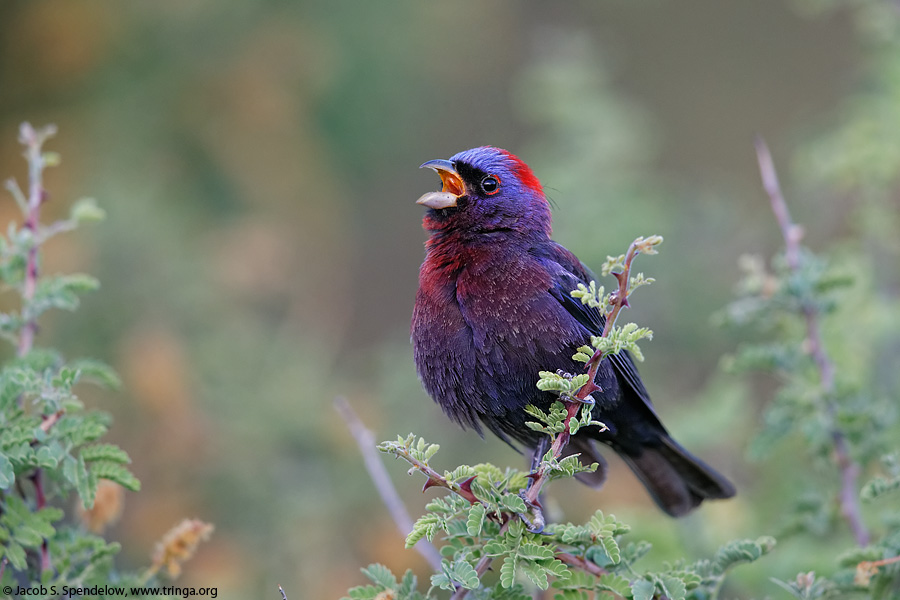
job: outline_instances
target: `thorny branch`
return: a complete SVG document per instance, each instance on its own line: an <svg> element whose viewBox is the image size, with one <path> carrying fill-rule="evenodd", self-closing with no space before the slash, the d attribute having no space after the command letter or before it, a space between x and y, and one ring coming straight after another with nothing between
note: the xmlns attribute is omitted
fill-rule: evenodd
<svg viewBox="0 0 900 600"><path fill-rule="evenodd" d="M571 436L569 424L584 403L592 403L589 399L590 394L601 389L594 382L603 358L602 350L596 350L588 362L588 382L579 389L571 399L560 398L566 404L567 412L564 431L557 436L550 449L554 458L559 459ZM628 305L629 285L632 263L638 254L649 251L654 243L639 237L630 245L625 257L622 271L613 273L618 282L618 289L610 295L610 308L601 337L608 337L622 308ZM549 478L550 470L546 461L542 461L532 476L532 482L525 494L524 498L527 504L534 508L535 523L532 524L532 529L541 530L544 523L540 508L539 496L541 489Z"/></svg>
<svg viewBox="0 0 900 600"><path fill-rule="evenodd" d="M33 348L37 325L36 318L32 311L32 305L37 287L38 279L38 254L40 243L40 209L45 199L45 191L43 185L43 170L48 164L47 158L42 149L44 142L56 133L56 127L51 125L36 130L28 123L23 123L20 128L19 142L26 147L24 155L29 165L28 195L26 199L18 187L13 181L6 185L24 212L24 228L31 233L31 244L27 252L26 265L22 290L22 315L24 320L17 347L17 356L22 357L28 354ZM37 509L42 509L46 504L41 469L36 469L32 477L35 490ZM52 565L46 538L41 545L40 560L41 571L50 570ZM46 431L58 420L60 415L42 416L41 428Z"/></svg>
<svg viewBox="0 0 900 600"><path fill-rule="evenodd" d="M835 422L836 408L833 400L835 389L835 367L827 353L822 340L819 309L811 303L805 303L802 308L806 327L806 346L818 369L826 414L828 418L835 459L841 474L841 490L839 496L840 512L846 520L859 546L865 546L869 543L870 535L862 519L858 493L859 464L851 458L845 435ZM763 186L768 195L786 245L785 259L789 268L796 273L800 268L800 244L803 234L803 228L793 222L781 190L775 167L769 149L762 138L757 138L755 145Z"/></svg>

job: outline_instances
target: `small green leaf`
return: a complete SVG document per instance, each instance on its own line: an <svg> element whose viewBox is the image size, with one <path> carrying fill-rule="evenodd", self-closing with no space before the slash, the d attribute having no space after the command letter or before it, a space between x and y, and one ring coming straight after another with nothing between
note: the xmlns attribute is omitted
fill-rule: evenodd
<svg viewBox="0 0 900 600"><path fill-rule="evenodd" d="M644 579L637 579L631 584L632 600L651 600L655 592L655 584L651 581Z"/></svg>
<svg viewBox="0 0 900 600"><path fill-rule="evenodd" d="M520 558L533 560L552 559L554 556L554 551L550 548L539 544L531 543L524 543L518 548L517 553Z"/></svg>
<svg viewBox="0 0 900 600"><path fill-rule="evenodd" d="M440 589L443 589L451 591L455 591L455 586L453 582L449 576L442 572L431 575L431 585Z"/></svg>
<svg viewBox="0 0 900 600"><path fill-rule="evenodd" d="M471 536L478 536L481 532L481 531L485 516L485 507L480 502L472 505L468 512L468 515L466 525L467 533Z"/></svg>
<svg viewBox="0 0 900 600"><path fill-rule="evenodd" d="M515 581L517 562L515 554L510 554L505 558L500 571L500 583L503 588L511 588Z"/></svg>
<svg viewBox="0 0 900 600"><path fill-rule="evenodd" d="M723 572L735 565L744 562L753 562L771 550L775 545L775 539L768 536L764 536L754 540L750 540L746 539L733 541L720 548L717 552L714 559L718 569Z"/></svg>
<svg viewBox="0 0 900 600"><path fill-rule="evenodd" d="M546 570L536 563L529 561L521 561L521 569L530 580L541 590L546 590L549 586L549 582Z"/></svg>
<svg viewBox="0 0 900 600"><path fill-rule="evenodd" d="M105 461L128 465L131 461L127 453L116 445L104 443L82 447L80 454L85 462L100 461Z"/></svg>
<svg viewBox="0 0 900 600"><path fill-rule="evenodd" d="M479 584L479 578L476 570L469 562L460 559L453 563L448 573L449 576L463 587L467 589L475 589Z"/></svg>
<svg viewBox="0 0 900 600"><path fill-rule="evenodd" d="M4 453L0 453L0 489L5 490L10 488L15 483L15 475L13 466L11 462Z"/></svg>
<svg viewBox="0 0 900 600"><path fill-rule="evenodd" d="M666 597L670 600L684 600L686 595L686 587L684 582L679 578L668 575L664 575L659 578L659 583L663 590Z"/></svg>
<svg viewBox="0 0 900 600"><path fill-rule="evenodd" d="M17 542L10 540L2 548L5 556L9 559L10 564L14 568L20 571L26 571L27 566L25 549Z"/></svg>
<svg viewBox="0 0 900 600"><path fill-rule="evenodd" d="M79 456L78 460L68 455L63 461L63 474L66 479L75 486L76 490L81 498L83 506L88 509L92 508L96 491L96 480L87 470L84 460Z"/></svg>
<svg viewBox="0 0 900 600"><path fill-rule="evenodd" d="M100 221L106 218L106 212L99 206L94 198L82 198L74 203L70 211L70 218L77 223L92 222Z"/></svg>
<svg viewBox="0 0 900 600"><path fill-rule="evenodd" d="M362 569L362 573L374 583L386 589L392 589L397 586L397 582L396 578L390 570L384 565L378 563L374 563Z"/></svg>
<svg viewBox="0 0 900 600"><path fill-rule="evenodd" d="M624 598L628 596L631 589L631 585L627 578L620 575L612 573L608 573L600 576L599 580L597 584L597 589L601 591L610 592L615 595L620 596Z"/></svg>
<svg viewBox="0 0 900 600"><path fill-rule="evenodd" d="M617 564L620 562L621 558L620 550L617 541L612 537L601 538L600 542L613 564Z"/></svg>
<svg viewBox="0 0 900 600"><path fill-rule="evenodd" d="M527 509L524 500L516 494L507 494L502 497L501 502L504 507L516 513L524 513Z"/></svg>
<svg viewBox="0 0 900 600"><path fill-rule="evenodd" d="M865 484L860 492L860 497L866 501L871 501L883 495L900 489L900 476L889 480L882 477L876 477Z"/></svg>
<svg viewBox="0 0 900 600"><path fill-rule="evenodd" d="M91 467L90 471L91 475L97 479L104 479L112 481L119 484L127 489L135 492L140 490L140 481L125 467L118 463L102 461L91 463Z"/></svg>

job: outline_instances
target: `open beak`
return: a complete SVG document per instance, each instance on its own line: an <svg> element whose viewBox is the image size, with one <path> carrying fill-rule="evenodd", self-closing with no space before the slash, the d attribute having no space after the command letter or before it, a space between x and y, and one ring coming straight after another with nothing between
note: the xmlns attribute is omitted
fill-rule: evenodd
<svg viewBox="0 0 900 600"><path fill-rule="evenodd" d="M457 206L457 200L466 194L465 186L460 176L451 162L447 160L437 159L423 163L419 168L429 168L435 171L440 177L442 181L442 190L423 194L415 203L434 209L442 209Z"/></svg>

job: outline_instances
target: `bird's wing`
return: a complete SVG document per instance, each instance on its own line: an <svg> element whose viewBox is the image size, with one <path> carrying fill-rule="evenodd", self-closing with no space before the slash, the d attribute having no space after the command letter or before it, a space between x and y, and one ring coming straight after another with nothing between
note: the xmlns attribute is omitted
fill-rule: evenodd
<svg viewBox="0 0 900 600"><path fill-rule="evenodd" d="M584 304L578 299L571 297L571 291L576 289L580 282L588 286L591 280L597 281L596 276L573 254L559 244L551 243L549 257L563 268L554 280L555 286L549 291L575 319L593 335L601 335L605 325L605 318L597 309ZM619 377L643 403L656 417L649 394L644 386L631 357L626 350L618 354L610 356L609 359Z"/></svg>

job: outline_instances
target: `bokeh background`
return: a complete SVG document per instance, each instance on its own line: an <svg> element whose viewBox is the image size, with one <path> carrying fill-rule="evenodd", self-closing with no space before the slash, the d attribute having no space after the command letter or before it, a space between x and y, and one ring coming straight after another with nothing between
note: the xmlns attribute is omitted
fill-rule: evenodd
<svg viewBox="0 0 900 600"><path fill-rule="evenodd" d="M767 461L752 461L746 450L772 382L740 380L721 371L720 358L739 338L711 325L711 316L731 298L739 254L776 251L779 235L758 181L752 139L761 133L772 148L796 217L816 250L865 240L883 266L882 289L896 291L896 249L897 195L853 194L852 168L878 164L884 190L896 184L898 123L880 119L878 98L899 100L899 73L888 57L897 44L887 23L896 4L718 0L573 2L352 2L344 0L154 0L3 0L0 4L0 176L25 176L15 135L20 121L57 123L63 164L47 174L51 214L83 195L96 197L109 214L104 223L51 242L46 270L92 272L104 285L75 315L54 314L43 325L38 342L111 362L125 380L121 392L81 391L89 403L115 415L112 438L130 452L144 489L127 497L124 518L109 534L125 546L118 563L125 568L146 565L156 539L183 517L200 517L218 528L178 580L187 585L219 587L220 598L275 598L279 582L292 598L336 598L364 580L357 570L373 561L428 574L418 555L408 550L374 491L353 439L331 404L343 395L380 440L413 431L442 446L437 467L485 461L522 466L524 459L495 439L482 440L448 422L419 387L407 333L425 237L415 199L439 183L418 164L484 143L508 148L532 165L555 204L555 237L595 267L638 235L663 234L662 253L639 264L658 283L639 293L627 317L656 331L641 372L674 436L736 480L742 494L678 522L662 517L621 464L600 494L564 483L552 487L550 503L559 517L578 521L599 507L616 513L655 545L647 563L702 557L730 538L772 533L770 515L794 493L806 467L788 450ZM735 574L728 596L776 594L768 576L787 578L817 565L813 550L787 541L781 553ZM414 516L429 498L397 462L388 465ZM874 138L884 144L868 158L842 163L845 141L867 144ZM2 222L17 217L12 199L0 205ZM871 127L847 131L868 114Z"/></svg>

